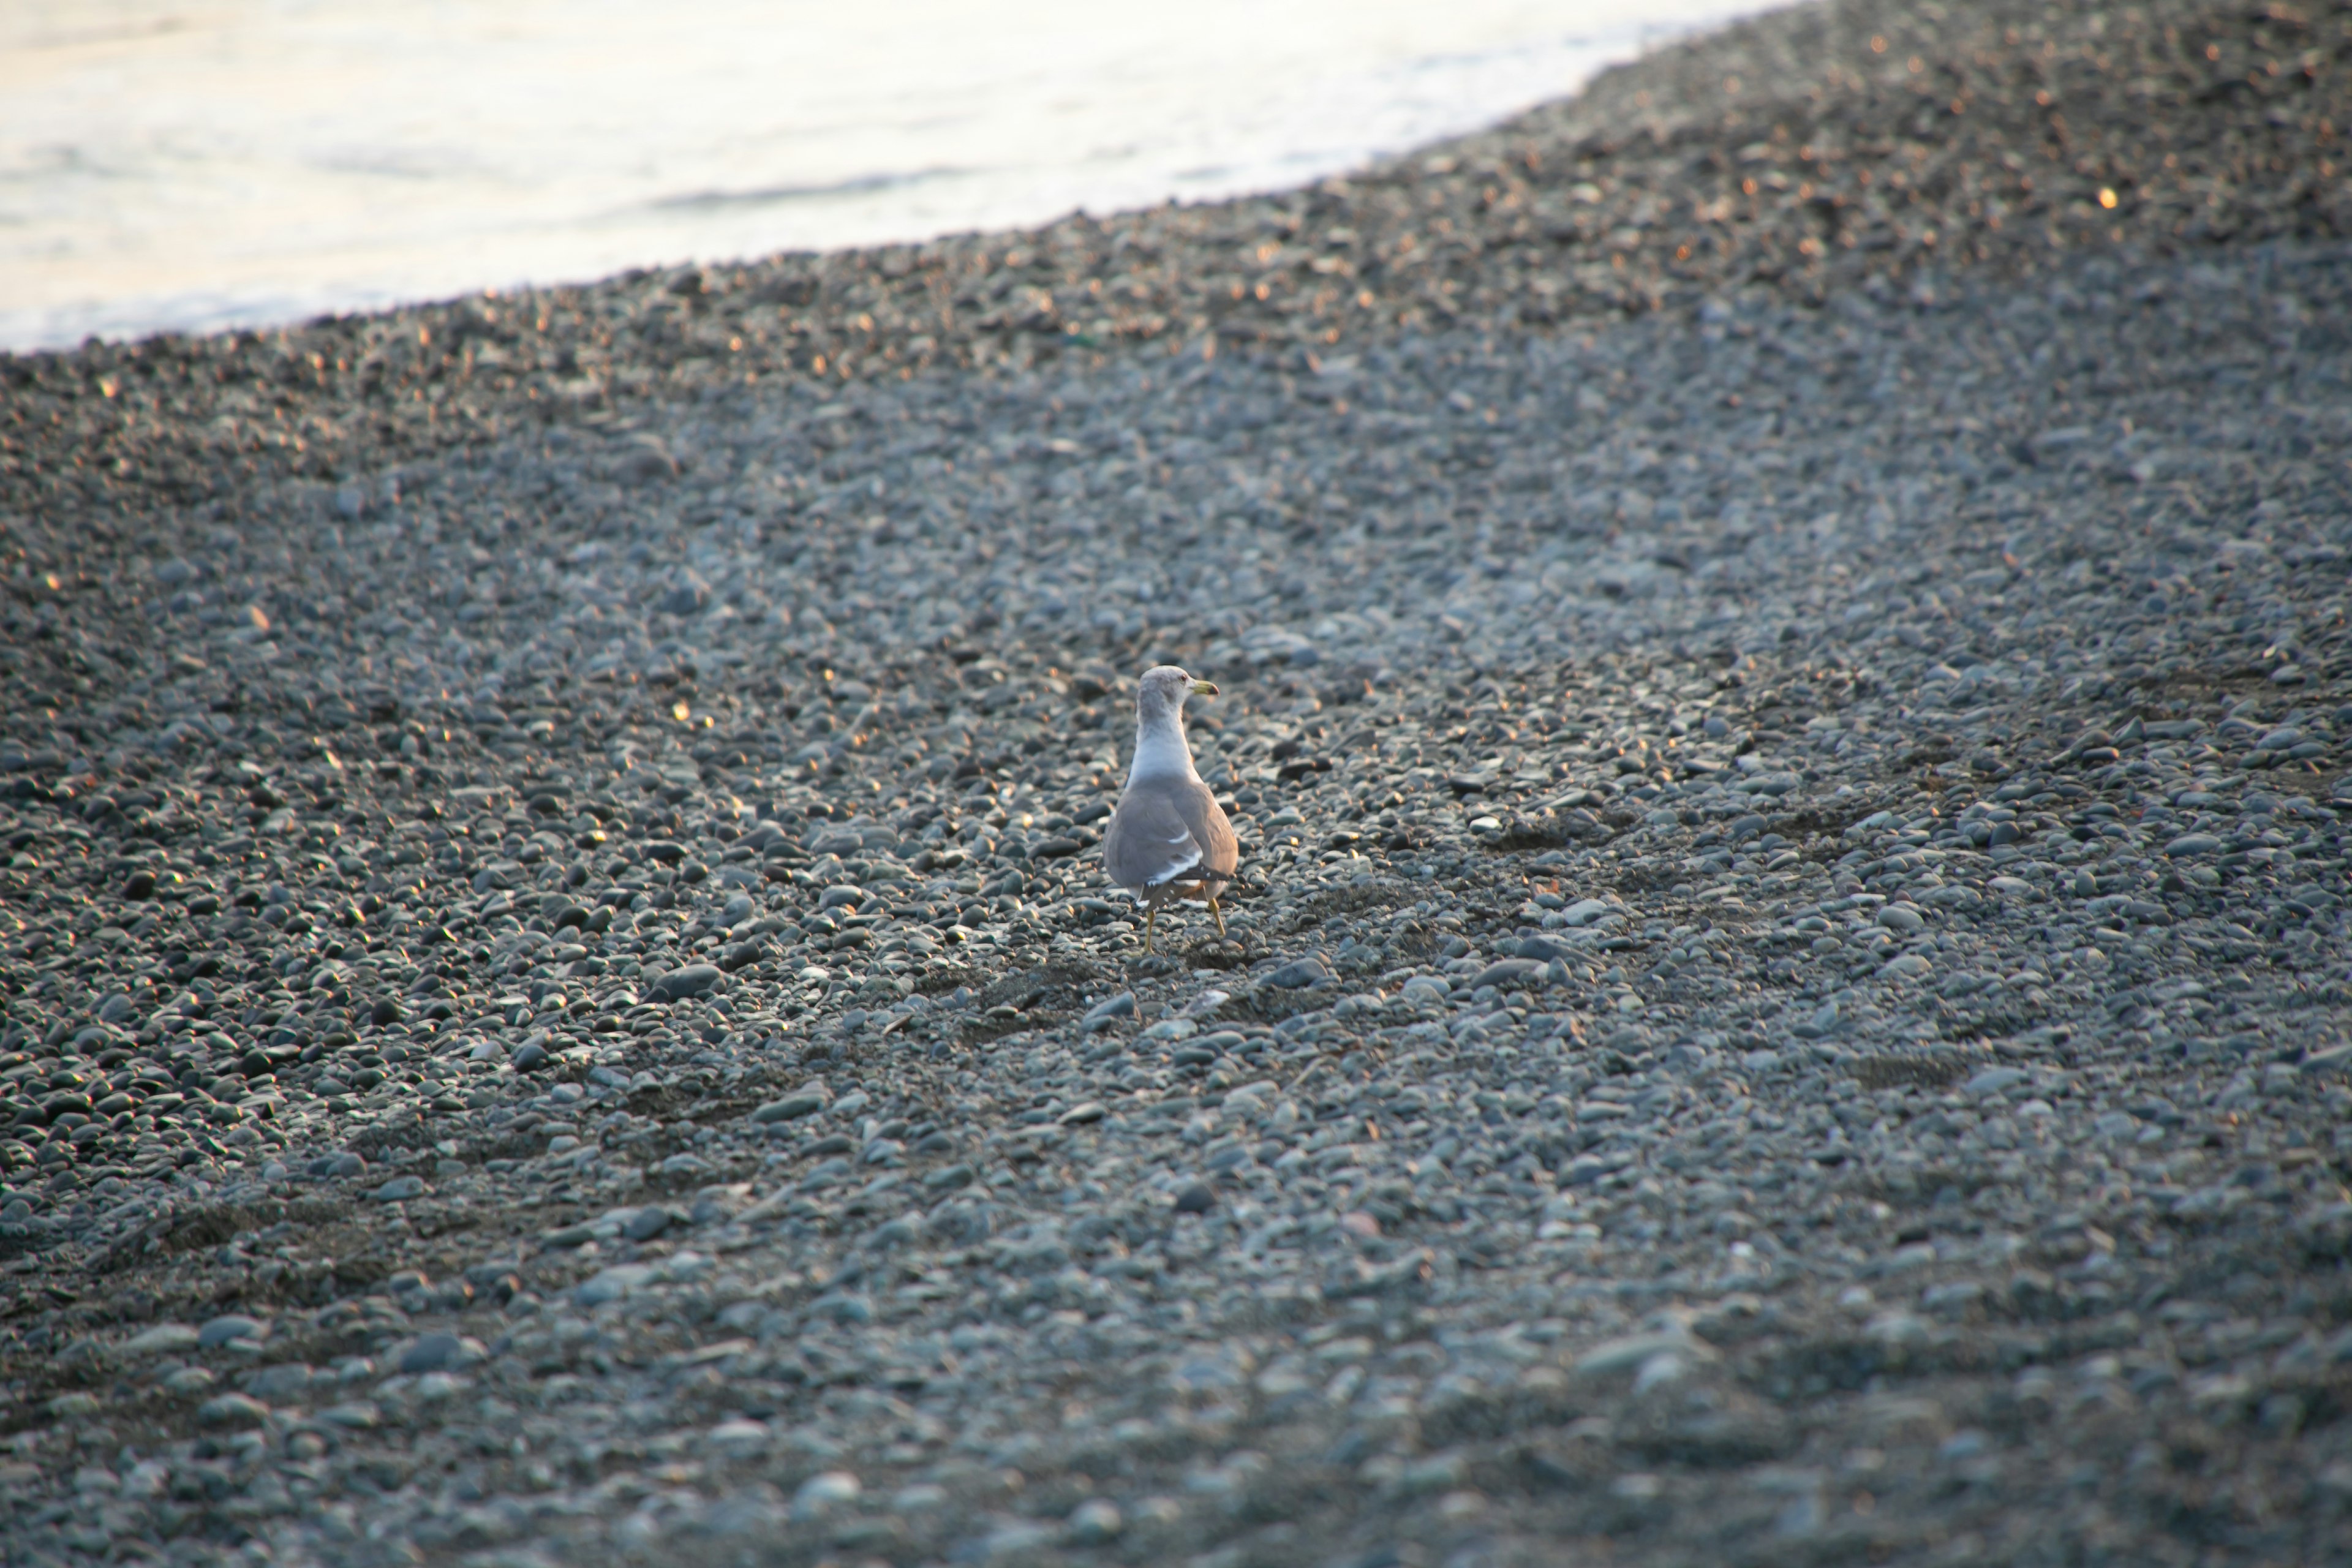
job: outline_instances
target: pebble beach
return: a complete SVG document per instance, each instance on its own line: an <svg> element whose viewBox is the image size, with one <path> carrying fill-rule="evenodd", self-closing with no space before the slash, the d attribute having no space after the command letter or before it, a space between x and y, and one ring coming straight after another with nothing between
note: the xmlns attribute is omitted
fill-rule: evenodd
<svg viewBox="0 0 2352 1568"><path fill-rule="evenodd" d="M1801 6L1672 47L1495 131L1300 191L908 246L653 273L258 332L0 358L0 537L11 700L0 721L0 1540L20 1563L1277 1564L2316 1563L2352 1555L2352 955L2343 903L2352 781L2352 9ZM1164 914L1154 955L1096 851L1132 744L1135 677L1161 662L1214 681L1191 740L1243 846L1223 940L1202 910Z"/></svg>

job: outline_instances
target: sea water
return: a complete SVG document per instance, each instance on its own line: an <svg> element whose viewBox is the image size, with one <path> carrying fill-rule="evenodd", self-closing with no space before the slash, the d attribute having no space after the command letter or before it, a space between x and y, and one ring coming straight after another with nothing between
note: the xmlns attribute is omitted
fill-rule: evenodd
<svg viewBox="0 0 2352 1568"><path fill-rule="evenodd" d="M586 280L621 268L897 240L1291 185L1497 121L1675 35L1757 6L1714 0L1196 0L1160 5L897 0L0 0L0 349L68 345L82 339L268 324L488 288Z"/></svg>

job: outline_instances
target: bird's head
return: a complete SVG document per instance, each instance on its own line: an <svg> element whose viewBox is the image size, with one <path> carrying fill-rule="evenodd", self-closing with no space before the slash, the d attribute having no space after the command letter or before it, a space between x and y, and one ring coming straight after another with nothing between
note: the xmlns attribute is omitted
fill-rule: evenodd
<svg viewBox="0 0 2352 1568"><path fill-rule="evenodd" d="M1183 669L1173 666L1160 666L1147 671L1139 683L1138 701L1139 712L1147 714L1158 710L1179 711L1189 696L1195 694L1213 697L1218 695L1218 687L1207 680L1195 679Z"/></svg>

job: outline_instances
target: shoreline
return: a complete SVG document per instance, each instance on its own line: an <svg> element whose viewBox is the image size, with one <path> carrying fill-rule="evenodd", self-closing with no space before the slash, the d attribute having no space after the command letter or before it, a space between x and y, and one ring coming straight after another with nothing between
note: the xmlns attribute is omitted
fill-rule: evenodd
<svg viewBox="0 0 2352 1568"><path fill-rule="evenodd" d="M780 377L815 387L942 366L1087 365L1108 353L1284 352L1322 358L1464 320L1545 331L1756 289L1815 304L1840 288L1930 302L1956 268L2016 276L2084 250L2162 257L2210 246L2352 236L2352 96L2333 16L2280 24L2186 4L2089 13L2008 0L1951 10L1853 5L1777 12L1602 73L1580 96L1381 168L1269 196L1065 221L1031 231L619 277L593 285L455 300L268 331L0 357L0 375L22 417L0 436L0 504L16 510L200 496L265 473L330 480L604 406L691 398ZM68 437L85 473L67 486L39 430Z"/></svg>

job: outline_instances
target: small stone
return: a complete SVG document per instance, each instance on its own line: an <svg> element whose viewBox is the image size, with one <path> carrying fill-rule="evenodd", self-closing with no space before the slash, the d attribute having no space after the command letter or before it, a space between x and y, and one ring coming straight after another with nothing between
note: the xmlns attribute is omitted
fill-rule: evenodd
<svg viewBox="0 0 2352 1568"><path fill-rule="evenodd" d="M308 1391L313 1375L308 1363L287 1363L262 1368L247 1380L247 1392L268 1403L276 1403L297 1398Z"/></svg>
<svg viewBox="0 0 2352 1568"><path fill-rule="evenodd" d="M1532 956L1524 956L1498 961L1486 966L1476 974L1471 984L1472 991L1489 985L1504 988L1532 984L1543 974L1547 965L1546 960Z"/></svg>
<svg viewBox="0 0 2352 1568"><path fill-rule="evenodd" d="M404 1015L399 1002L389 996L378 999L369 1011L369 1020L379 1028L402 1021Z"/></svg>
<svg viewBox="0 0 2352 1568"><path fill-rule="evenodd" d="M190 1326L178 1323L163 1323L150 1327L125 1342L121 1348L123 1354L142 1356L178 1352L197 1347L202 1343L199 1331Z"/></svg>
<svg viewBox="0 0 2352 1568"><path fill-rule="evenodd" d="M1173 1204L1175 1212L1181 1215L1195 1215L1207 1213L1214 1205L1214 1195L1211 1188L1203 1183L1194 1182L1183 1186Z"/></svg>
<svg viewBox="0 0 2352 1568"><path fill-rule="evenodd" d="M666 973L647 990L648 1000L674 1003L705 996L720 988L725 984L725 975L717 966L709 964L690 964Z"/></svg>
<svg viewBox="0 0 2352 1568"><path fill-rule="evenodd" d="M671 1216L667 1208L655 1205L639 1208L623 1225L623 1236L634 1242L645 1242L658 1236L671 1225Z"/></svg>
<svg viewBox="0 0 2352 1568"><path fill-rule="evenodd" d="M1713 1349L1684 1330L1671 1329L1635 1333L1606 1341L1580 1355L1575 1364L1579 1373L1601 1377L1636 1371L1661 1354L1675 1354L1688 1363L1715 1360Z"/></svg>
<svg viewBox="0 0 2352 1568"><path fill-rule="evenodd" d="M197 1332L197 1345L206 1349L217 1348L240 1341L260 1341L268 1335L269 1326L262 1321L244 1314L227 1314L207 1321Z"/></svg>
<svg viewBox="0 0 2352 1568"><path fill-rule="evenodd" d="M766 1451L772 1436L769 1426L761 1421L746 1418L736 1418L722 1422L709 1429L704 1439L705 1447L722 1458L739 1461L755 1458Z"/></svg>
<svg viewBox="0 0 2352 1568"><path fill-rule="evenodd" d="M1674 1045L1664 1054L1667 1069L1683 1077L1696 1077L1706 1072L1712 1060L1710 1052L1703 1047L1685 1042Z"/></svg>
<svg viewBox="0 0 2352 1568"><path fill-rule="evenodd" d="M2305 1057L2298 1065L2300 1071L2309 1074L2352 1070L2352 1042L2315 1052Z"/></svg>
<svg viewBox="0 0 2352 1568"><path fill-rule="evenodd" d="M1882 927L1906 935L1916 934L1924 929L1926 922L1924 917L1916 910L1905 905L1891 904L1881 909L1876 915L1876 923Z"/></svg>
<svg viewBox="0 0 2352 1568"><path fill-rule="evenodd" d="M1330 969L1319 957L1310 956L1284 964L1266 976L1267 984L1287 989L1306 988L1326 983L1333 978Z"/></svg>
<svg viewBox="0 0 2352 1568"><path fill-rule="evenodd" d="M421 1176L405 1175L393 1178L381 1185L371 1194L376 1201L384 1202L404 1201L422 1196L427 1189Z"/></svg>
<svg viewBox="0 0 2352 1568"><path fill-rule="evenodd" d="M215 1396L197 1406L196 1418L200 1426L230 1430L248 1428L265 1424L270 1416L269 1407L249 1395L239 1393L229 1393Z"/></svg>
<svg viewBox="0 0 2352 1568"><path fill-rule="evenodd" d="M1081 1502L1066 1521L1066 1536L1071 1544L1084 1547L1103 1545L1116 1540L1123 1531L1125 1521L1119 1509L1108 1500L1097 1498Z"/></svg>
<svg viewBox="0 0 2352 1568"><path fill-rule="evenodd" d="M1749 793L1777 796L1785 795L1801 788L1801 781L1796 773L1784 772L1753 773L1740 781L1735 787Z"/></svg>
<svg viewBox="0 0 2352 1568"><path fill-rule="evenodd" d="M1690 1366L1677 1351L1663 1351L1643 1361L1634 1379L1632 1391L1637 1398L1658 1388L1680 1381L1687 1374Z"/></svg>
<svg viewBox="0 0 2352 1568"><path fill-rule="evenodd" d="M621 1299L653 1280L656 1271L650 1265L628 1264L606 1268L575 1288L572 1293L575 1303L583 1308L595 1308Z"/></svg>
<svg viewBox="0 0 2352 1568"><path fill-rule="evenodd" d="M424 1334L403 1351L396 1363L399 1373L413 1374L450 1370L476 1364L485 1358L485 1352L479 1342L446 1331Z"/></svg>
<svg viewBox="0 0 2352 1568"><path fill-rule="evenodd" d="M827 1471L812 1477L802 1484L794 1495L793 1510L795 1515L803 1518L819 1516L839 1507L855 1502L863 1490L856 1475L845 1471Z"/></svg>
<svg viewBox="0 0 2352 1568"><path fill-rule="evenodd" d="M1116 1021L1135 1016L1137 1006L1133 992L1121 992L1097 1004L1087 1012L1082 1022L1082 1034L1091 1034L1108 1027Z"/></svg>
<svg viewBox="0 0 2352 1568"><path fill-rule="evenodd" d="M527 1041L512 1051L509 1060L517 1071L535 1071L546 1068L552 1060L546 1049L536 1042Z"/></svg>
<svg viewBox="0 0 2352 1568"><path fill-rule="evenodd" d="M751 1119L755 1124L766 1124L803 1119L823 1110L828 1103L828 1098L822 1089L804 1089L781 1100L760 1106L751 1112Z"/></svg>
<svg viewBox="0 0 2352 1568"><path fill-rule="evenodd" d="M123 899L132 900L144 900L153 896L157 884L155 875L151 870L141 868L131 873L122 885L121 895Z"/></svg>
<svg viewBox="0 0 2352 1568"><path fill-rule="evenodd" d="M2005 1067L1994 1067L1982 1069L1969 1079L1962 1086L1964 1092L1980 1098L2000 1093L2030 1080L2030 1074L2021 1069Z"/></svg>

